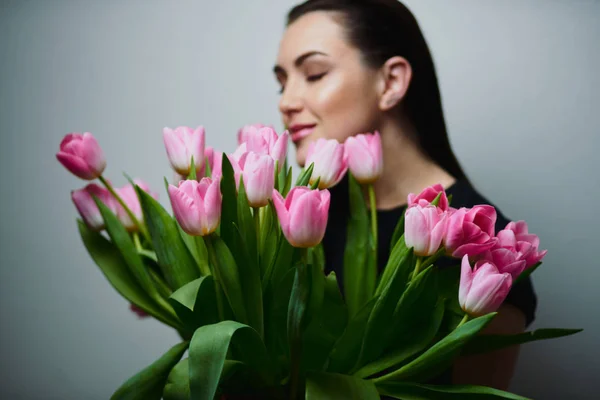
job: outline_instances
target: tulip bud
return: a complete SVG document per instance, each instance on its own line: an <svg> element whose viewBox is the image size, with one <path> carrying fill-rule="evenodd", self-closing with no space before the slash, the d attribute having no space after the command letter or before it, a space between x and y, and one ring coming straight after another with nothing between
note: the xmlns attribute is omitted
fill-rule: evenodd
<svg viewBox="0 0 600 400"><path fill-rule="evenodd" d="M219 225L221 213L221 205L222 199L220 189L220 181L208 178L202 178L200 182L192 180L181 181L178 188L173 185L169 185L168 190L175 217L184 231L190 235L199 236L205 236L215 231Z"/></svg>
<svg viewBox="0 0 600 400"><path fill-rule="evenodd" d="M246 125L239 129L237 135L238 145L240 145L248 140L248 136L251 135L255 134L258 130L262 128L267 127L266 125L259 123L254 124ZM271 125L268 127L272 129Z"/></svg>
<svg viewBox="0 0 600 400"><path fill-rule="evenodd" d="M172 167L175 171L181 175L187 176L191 171L191 161L193 156L196 173L200 175L204 167L205 133L203 126L199 126L194 130L188 127L179 127L174 130L167 128L163 128L163 138L169 160Z"/></svg>
<svg viewBox="0 0 600 400"><path fill-rule="evenodd" d="M56 156L59 162L72 173L82 179L89 180L93 180L101 176L106 166L106 161L102 150L97 141L91 133L87 132L82 134L76 133L70 133L65 136L60 144L60 149Z"/></svg>
<svg viewBox="0 0 600 400"><path fill-rule="evenodd" d="M99 231L105 228L105 224L102 216L92 196L96 197L110 209L114 213L116 213L117 207L117 200L112 196L108 190L94 183L87 185L85 188L72 191L71 194L72 200L82 218L88 227L95 231Z"/></svg>
<svg viewBox="0 0 600 400"><path fill-rule="evenodd" d="M437 196L441 193L441 195L437 207L444 211L448 211L449 207L449 203L444 189L441 184L437 184L426 188L419 194L415 196L412 192L408 196L408 207L418 204L424 207L430 204L434 201Z"/></svg>
<svg viewBox="0 0 600 400"><path fill-rule="evenodd" d="M446 230L447 214L440 209L432 205L423 206L416 205L408 208L405 215L405 243L408 248L414 247L414 253L419 256L430 256L436 253L439 249Z"/></svg>
<svg viewBox="0 0 600 400"><path fill-rule="evenodd" d="M286 131L278 136L276 132L270 127L265 127L247 126L240 135L242 139L240 146L245 144L246 151L250 151L260 154L270 155L277 162L280 170L283 166L285 161L287 150L289 133Z"/></svg>
<svg viewBox="0 0 600 400"><path fill-rule="evenodd" d="M314 142L312 142L309 146L305 164L308 165L314 163L312 174L310 180L312 186L319 178L319 189L326 189L334 186L342 179L348 168L348 165L344 149L344 145L333 139L328 140L321 138Z"/></svg>
<svg viewBox="0 0 600 400"><path fill-rule="evenodd" d="M345 150L349 168L356 180L362 184L370 184L377 180L383 171L383 160L381 138L378 131L373 134L361 134L350 137L345 141Z"/></svg>
<svg viewBox="0 0 600 400"><path fill-rule="evenodd" d="M464 312L472 316L481 316L497 310L503 302L511 289L512 279L510 273L500 273L496 267L491 263L483 261L476 263L475 268L471 269L467 254L462 258L461 269L461 274L459 290L459 303Z"/></svg>
<svg viewBox="0 0 600 400"><path fill-rule="evenodd" d="M269 156L249 152L243 160L242 170L241 175L244 182L244 186L247 196L250 207L262 207L267 205L270 198L271 198L274 187L274 160Z"/></svg>
<svg viewBox="0 0 600 400"><path fill-rule="evenodd" d="M487 205L477 205L470 209L466 208L461 208L457 210L451 210L443 242L448 254L456 258L460 258L464 255L474 256L491 249L496 244L497 240L494 236L495 224L497 217L496 211L494 207Z"/></svg>
<svg viewBox="0 0 600 400"><path fill-rule="evenodd" d="M500 231L497 236L500 241L500 245L504 247L506 246L518 248L523 253L523 257L526 261L526 269L541 261L547 253L547 250L539 251L539 247L540 241L538 236L534 234L529 234L526 222L521 220L516 222L510 222L503 231ZM509 234L512 230L513 234Z"/></svg>
<svg viewBox="0 0 600 400"><path fill-rule="evenodd" d="M143 213L141 205L135 189L131 184L129 184L121 188L116 189L117 194L118 194L140 223L143 221ZM138 229L137 225L133 222L123 207L119 204L117 204L117 217L129 232L137 231ZM150 191L149 186L144 182L140 180L134 180L134 183L149 194L156 199L158 199L158 194Z"/></svg>
<svg viewBox="0 0 600 400"><path fill-rule="evenodd" d="M330 194L328 190L313 190L304 186L299 186L292 189L284 200L277 190L273 190L273 200L281 227L284 235L290 244L295 247L306 248L316 246L322 241L325 231L327 223L330 200Z"/></svg>

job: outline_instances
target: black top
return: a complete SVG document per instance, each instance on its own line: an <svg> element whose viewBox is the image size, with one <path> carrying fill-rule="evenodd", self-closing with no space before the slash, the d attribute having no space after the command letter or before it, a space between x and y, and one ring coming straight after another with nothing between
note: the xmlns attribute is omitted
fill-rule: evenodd
<svg viewBox="0 0 600 400"><path fill-rule="evenodd" d="M330 189L331 195L331 200L328 223L323 241L326 264L326 272L335 271L339 286L343 294L343 266L347 227L347 220L349 215L348 192L348 181L345 177L339 184ZM451 206L455 208L466 207L472 207L479 204L486 204L494 206L497 212L496 232L505 228L510 221L491 203L474 189L472 185L466 180L457 180L453 185L446 189L447 196L452 195ZM395 227L405 210L406 206L402 206L394 209L377 211L378 233L378 266L380 274L388 261L390 251L390 244ZM537 300L530 277L514 285L504 303L513 304L525 314L527 326L534 320ZM442 266L445 262L449 265L455 265L457 261L442 257L436 264ZM450 383L447 375L444 383ZM438 381L434 383L443 383Z"/></svg>

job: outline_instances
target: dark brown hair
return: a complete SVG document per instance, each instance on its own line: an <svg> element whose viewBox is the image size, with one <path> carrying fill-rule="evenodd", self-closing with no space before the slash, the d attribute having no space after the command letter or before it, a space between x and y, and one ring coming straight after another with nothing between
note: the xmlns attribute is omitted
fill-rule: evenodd
<svg viewBox="0 0 600 400"><path fill-rule="evenodd" d="M409 9L397 0L309 0L291 9L288 15L287 26L305 14L316 11L329 11L339 13L351 44L360 50L367 65L378 69L390 58L396 56L404 57L410 64L413 72L412 80L404 100L404 110L417 132L416 141L426 155L457 179L467 179L450 145L445 122L437 78L432 57L422 32L414 16Z"/></svg>

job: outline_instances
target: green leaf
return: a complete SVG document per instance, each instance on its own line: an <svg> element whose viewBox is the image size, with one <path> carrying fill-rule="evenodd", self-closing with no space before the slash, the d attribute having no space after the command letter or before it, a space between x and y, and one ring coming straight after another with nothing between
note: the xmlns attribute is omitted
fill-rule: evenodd
<svg viewBox="0 0 600 400"><path fill-rule="evenodd" d="M372 356L363 363L369 363L353 375L360 377L368 376L398 364L413 355L424 349L434 338L441 324L444 308L443 301L438 302L436 271L432 266L423 271L411 282L398 302L392 317L387 322L383 321L376 335L366 336L364 341L367 346L363 345L363 349L368 348Z"/></svg>
<svg viewBox="0 0 600 400"><path fill-rule="evenodd" d="M380 397L375 386L371 382L350 376L332 373L314 372L310 371L307 375L305 400L379 400Z"/></svg>
<svg viewBox="0 0 600 400"><path fill-rule="evenodd" d="M336 342L342 335L346 327L348 320L347 310L342 296L340 292L335 273L331 272L325 279L325 292L322 307L317 311L315 316L305 331L303 338L303 366L305 370L319 370L323 369L328 356Z"/></svg>
<svg viewBox="0 0 600 400"><path fill-rule="evenodd" d="M400 266L405 256L405 252L408 250L405 243L403 235L401 236L393 247L379 282L375 293L379 296L387 286L397 270ZM413 270L409 264L405 270L401 271L404 280L407 281L410 274Z"/></svg>
<svg viewBox="0 0 600 400"><path fill-rule="evenodd" d="M583 329L537 329L537 330L511 335L483 335L474 337L465 347L464 351L460 354L468 355L491 352L497 350L507 347L540 340L544 340L557 338L572 335L583 331Z"/></svg>
<svg viewBox="0 0 600 400"><path fill-rule="evenodd" d="M320 177L316 177L318 178L311 184L310 183L310 188L313 190L318 189L320 181Z"/></svg>
<svg viewBox="0 0 600 400"><path fill-rule="evenodd" d="M265 289L270 285L276 285L283 277L294 265L294 258L296 250L287 240L280 231L278 248L274 263L273 262L268 270L267 270L263 279L262 285Z"/></svg>
<svg viewBox="0 0 600 400"><path fill-rule="evenodd" d="M239 277L241 284L242 293L244 298L248 319L248 324L258 332L261 338L264 338L263 315L263 294L259 267L257 263L256 255L251 256L249 252L248 245L245 241L239 229L236 229L236 235L234 239L236 251L236 264L238 265Z"/></svg>
<svg viewBox="0 0 600 400"><path fill-rule="evenodd" d="M285 182L283 186L280 186L280 188L284 188L280 192L284 198L286 197L289 192L291 188L292 180L292 167L290 167L287 171ZM286 162L287 164L287 159Z"/></svg>
<svg viewBox="0 0 600 400"><path fill-rule="evenodd" d="M141 287L155 303L160 311L166 319L176 317L173 308L160 295L152 279L129 234L117 217L105 204L94 196L94 199L105 222L106 229L113 243L121 253L129 269Z"/></svg>
<svg viewBox="0 0 600 400"><path fill-rule="evenodd" d="M521 282L531 275L542 263L543 262L539 262L524 270L516 279L513 283L513 285L517 284L517 283Z"/></svg>
<svg viewBox="0 0 600 400"><path fill-rule="evenodd" d="M129 379L112 395L111 400L160 400L162 396L164 386L169 374L172 369L179 361L188 347L189 342L183 342L174 346L156 361Z"/></svg>
<svg viewBox="0 0 600 400"><path fill-rule="evenodd" d="M311 163L309 167L303 170L296 182L295 186L307 186L309 183L314 167L314 163Z"/></svg>
<svg viewBox="0 0 600 400"><path fill-rule="evenodd" d="M349 189L349 200L350 214L347 226L347 238L344 250L344 291L350 316L355 315L371 298L373 294L377 275L376 266L367 261L370 251L369 241L370 231L369 216L362 191L352 174L348 173Z"/></svg>
<svg viewBox="0 0 600 400"><path fill-rule="evenodd" d="M209 267L207 250L201 237L197 236L193 236L188 234L183 230L179 224L177 224L178 229L181 237L187 248L189 252L192 256L196 263L200 272L205 271L210 271Z"/></svg>
<svg viewBox="0 0 600 400"><path fill-rule="evenodd" d="M130 303L134 304L157 319L166 324L177 328L180 324L173 318L164 316L160 310L142 287L138 283L133 275L130 271L122 255L117 248L117 247L98 232L93 231L82 221L78 219L78 226L81 237L84 244L91 257L115 290Z"/></svg>
<svg viewBox="0 0 600 400"><path fill-rule="evenodd" d="M220 235L228 246L233 246L233 240L235 233L234 223L239 226L237 218L237 192L234 171L228 157L224 154L222 158L222 175L220 187L222 196L221 230Z"/></svg>
<svg viewBox="0 0 600 400"><path fill-rule="evenodd" d="M182 286L200 276L198 268L181 237L176 222L153 197L136 185L135 187L142 207L146 223L152 239L154 249L155 249L159 265L167 282L172 289L176 290Z"/></svg>
<svg viewBox="0 0 600 400"><path fill-rule="evenodd" d="M189 354L190 362L190 386L192 398L196 400L213 400L222 374L226 358L230 347L234 348L237 359L258 372L266 384L270 384L274 375L271 362L269 358L264 345L257 332L248 326L234 321L224 321L217 324L200 327L194 334L190 346Z"/></svg>
<svg viewBox="0 0 600 400"><path fill-rule="evenodd" d="M394 383L376 384L377 388L382 395L393 397L398 399L407 400L478 400L498 399L527 400L527 398L488 387L467 385L459 385L443 386L419 384L415 383L393 382Z"/></svg>
<svg viewBox="0 0 600 400"><path fill-rule="evenodd" d="M355 364L358 357L369 317L379 297L374 297L357 313L350 320L344 332L337 341L330 355L327 370L331 372L335 372L344 373L349 371Z"/></svg>
<svg viewBox="0 0 600 400"><path fill-rule="evenodd" d="M456 358L463 346L491 321L495 317L496 313L491 313L484 316L476 318L464 324L445 337L414 360L395 371L373 380L377 383L385 383L399 381L422 381L432 377L444 369Z"/></svg>
<svg viewBox="0 0 600 400"><path fill-rule="evenodd" d="M412 269L413 261L413 253L412 249L406 249L389 283L384 289L378 299L368 320L360 353L356 367L360 367L378 358L389 343L391 336L391 325L394 317L396 306L407 287L408 271Z"/></svg>
<svg viewBox="0 0 600 400"><path fill-rule="evenodd" d="M212 234L204 237L211 259L216 280L218 281L223 290L237 320L243 323L247 323L248 319L238 267L231 252L223 240L217 234Z"/></svg>
<svg viewBox="0 0 600 400"><path fill-rule="evenodd" d="M201 277L183 286L172 294L169 300L176 312L179 318L185 325L189 331L194 332L198 327L218 322L216 304L215 285L212 275Z"/></svg>
<svg viewBox="0 0 600 400"><path fill-rule="evenodd" d="M290 268L280 281L275 285L270 286L264 293L265 311L265 341L270 354L275 358L278 366L278 370L289 369L289 349L287 335L287 323L288 307L295 276L295 270Z"/></svg>
<svg viewBox="0 0 600 400"><path fill-rule="evenodd" d="M278 242L277 240L279 232L279 225L273 203L271 201L268 206L260 209L261 215L262 215L260 233L260 248L263 250L260 258L260 268L261 278L264 278L266 272L273 263L274 263L277 251L277 246Z"/></svg>
<svg viewBox="0 0 600 400"><path fill-rule="evenodd" d="M240 229L236 229L246 245L246 249L249 256L253 258L254 263L252 264L258 267L258 257L259 259L258 251L256 230L252 212L250 206L249 206L244 184L243 179L240 179L237 202L237 219L239 223L236 225Z"/></svg>
<svg viewBox="0 0 600 400"><path fill-rule="evenodd" d="M189 358L185 358L175 365L169 374L163 392L163 400L189 400L191 399L189 383Z"/></svg>
<svg viewBox="0 0 600 400"><path fill-rule="evenodd" d="M191 157L191 163L190 172L188 176L187 177L188 180L197 180L197 176L196 167L193 155Z"/></svg>

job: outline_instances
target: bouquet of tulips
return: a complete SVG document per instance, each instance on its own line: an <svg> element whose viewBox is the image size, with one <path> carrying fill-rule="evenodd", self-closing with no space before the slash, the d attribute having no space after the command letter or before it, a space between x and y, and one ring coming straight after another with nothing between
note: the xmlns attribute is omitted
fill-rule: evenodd
<svg viewBox="0 0 600 400"><path fill-rule="evenodd" d="M373 184L382 172L381 142L379 133L354 135L344 143L321 139L311 145L306 165L292 187L292 171L286 163L288 132L279 135L270 127L258 125L243 127L238 134L239 148L229 156L205 146L204 128L165 128L163 134L168 160L179 177L176 185L165 182L174 216L162 207L144 182L128 178L130 185L115 189L103 175L106 164L102 150L91 133L66 135L56 157L68 170L84 180L100 180L72 193L72 199L82 218L77 224L85 247L112 286L139 315L150 316L176 329L183 339L152 364L125 382L113 395L113 399L201 400L248 398L273 399L379 399L382 394L400 399L483 398L523 398L509 393L482 386L436 386L425 383L451 365L457 355L491 351L511 345L572 334L579 330L547 329L516 335L476 335L491 321L513 284L536 270L545 254L523 221L512 223L495 235L496 210L488 205L454 209L440 184L408 197L408 207L394 234L391 253L382 275L377 272L377 224ZM337 183L348 173L350 213L344 259L344 297L333 272L326 275L324 255L321 245L327 223L330 198L329 188ZM456 258L456 267L440 268L435 264L442 257Z"/></svg>

